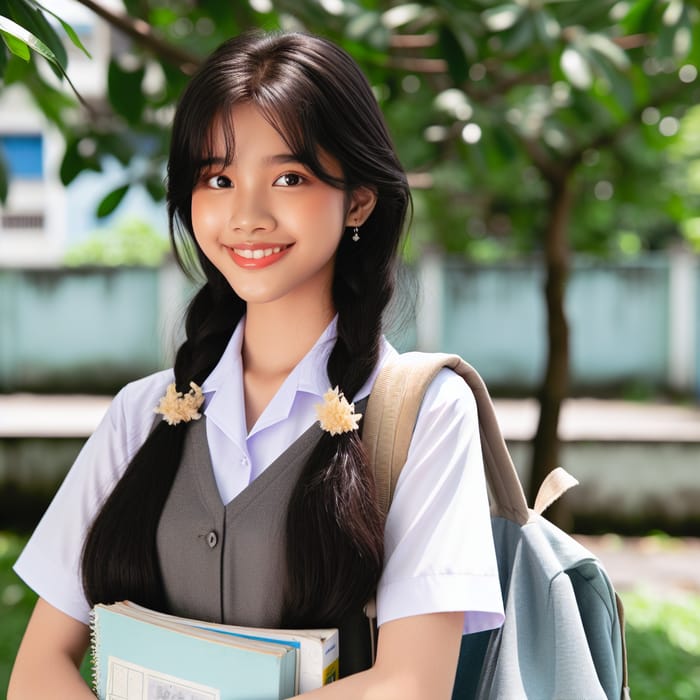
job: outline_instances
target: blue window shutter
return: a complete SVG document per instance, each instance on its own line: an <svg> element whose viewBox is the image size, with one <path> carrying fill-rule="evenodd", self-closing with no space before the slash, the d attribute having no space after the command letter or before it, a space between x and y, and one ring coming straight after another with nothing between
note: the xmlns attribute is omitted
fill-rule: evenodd
<svg viewBox="0 0 700 700"><path fill-rule="evenodd" d="M41 179L43 175L43 138L39 133L30 135L0 135L0 146L12 177L32 179Z"/></svg>

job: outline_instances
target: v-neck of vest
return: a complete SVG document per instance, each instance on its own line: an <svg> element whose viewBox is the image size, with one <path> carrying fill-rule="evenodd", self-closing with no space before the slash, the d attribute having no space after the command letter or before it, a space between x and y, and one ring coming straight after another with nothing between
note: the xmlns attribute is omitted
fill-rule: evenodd
<svg viewBox="0 0 700 700"><path fill-rule="evenodd" d="M323 433L317 422L311 426L285 450L257 477L252 481L228 503L223 503L216 483L210 454L206 438L206 419L204 415L200 420L190 428L195 453L200 456L200 468L196 469L196 477L206 504L216 512L223 509L228 513L249 507L263 491L297 462L301 459L307 459Z"/></svg>
<svg viewBox="0 0 700 700"><path fill-rule="evenodd" d="M199 456L200 468L196 469L196 476L205 504L215 513L225 509L227 515L232 515L232 511L242 511L248 507L279 478L300 463L307 460L323 433L318 422L315 422L292 443L257 477L252 481L228 503L223 503L217 486L206 436L206 415L191 425L188 436L193 442L194 453ZM363 399L355 405L360 413L364 410L367 399Z"/></svg>

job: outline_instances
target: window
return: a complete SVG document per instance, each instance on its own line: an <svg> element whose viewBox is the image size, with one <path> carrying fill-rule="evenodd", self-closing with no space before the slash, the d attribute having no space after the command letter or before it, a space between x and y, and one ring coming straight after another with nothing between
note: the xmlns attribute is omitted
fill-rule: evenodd
<svg viewBox="0 0 700 700"><path fill-rule="evenodd" d="M41 213L25 213L21 214L3 214L0 216L1 230L38 230L43 228L44 224L44 215Z"/></svg>
<svg viewBox="0 0 700 700"><path fill-rule="evenodd" d="M0 135L0 146L11 177L30 179L41 179L43 175L43 140L41 135L27 134L23 135Z"/></svg>

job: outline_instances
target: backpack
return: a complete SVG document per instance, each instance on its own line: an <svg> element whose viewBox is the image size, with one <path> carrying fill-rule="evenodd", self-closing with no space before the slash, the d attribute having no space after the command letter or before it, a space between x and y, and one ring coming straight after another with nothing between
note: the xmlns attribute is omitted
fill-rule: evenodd
<svg viewBox="0 0 700 700"><path fill-rule="evenodd" d="M483 457L491 507L491 520L506 620L500 629L463 635L452 700L471 698L513 700L622 700L629 698L622 604L599 560L578 542L541 516L541 512L577 481L561 469L554 470L541 487L534 509L528 508L520 481L500 430L488 390L477 372L457 355L412 352L401 355L382 368L371 393L364 417L363 441L375 473L378 500L384 515L388 510L393 491L406 458L418 410L428 385L444 366L462 376L476 397Z"/></svg>

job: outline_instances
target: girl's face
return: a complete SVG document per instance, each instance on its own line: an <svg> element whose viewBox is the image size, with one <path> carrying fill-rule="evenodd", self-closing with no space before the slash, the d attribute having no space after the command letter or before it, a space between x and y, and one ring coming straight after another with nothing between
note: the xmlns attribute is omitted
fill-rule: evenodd
<svg viewBox="0 0 700 700"><path fill-rule="evenodd" d="M317 304L330 308L331 288L336 250L346 226L360 226L370 214L375 202L374 194L366 188L359 188L351 194L328 185L295 159L281 137L253 104L241 104L233 108L232 116L235 135L235 155L230 165L223 164L226 151L223 134L220 129L213 136L214 162L205 167L192 195L192 221L195 237L203 252L224 276L237 294L250 306L281 301L299 303L309 312ZM321 157L322 165L331 176L342 178L342 171L338 163L329 157Z"/></svg>

